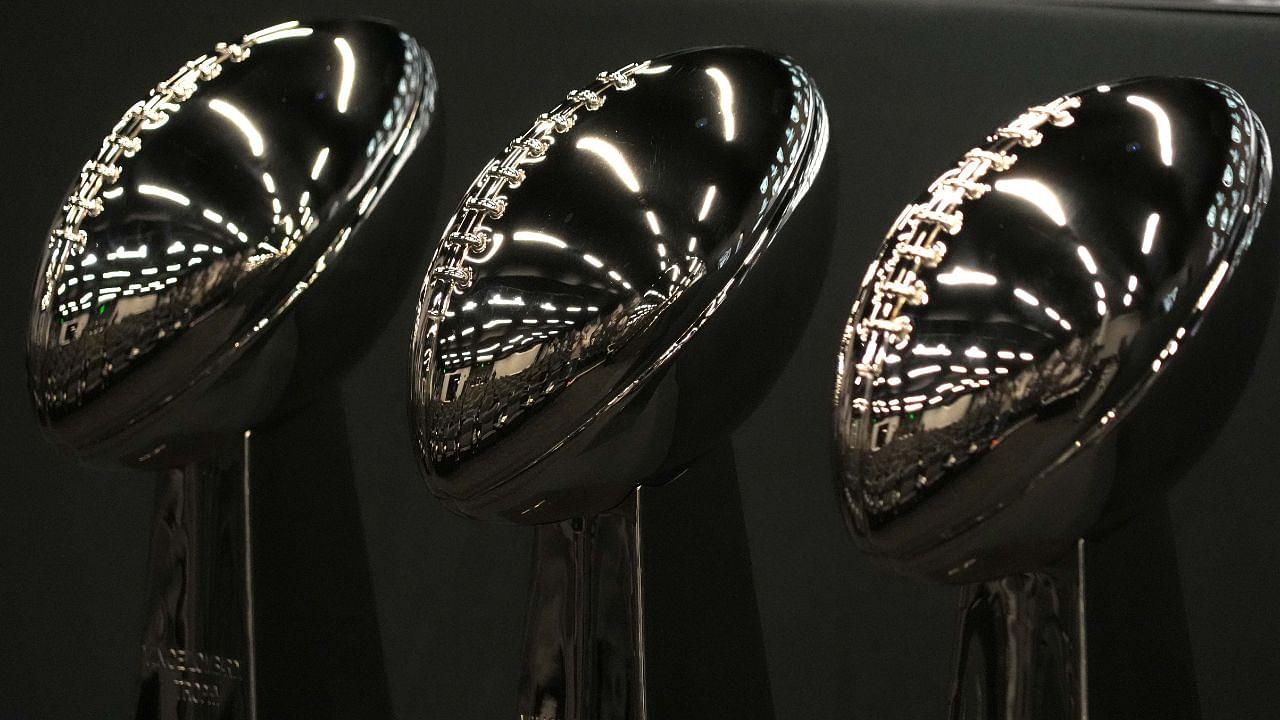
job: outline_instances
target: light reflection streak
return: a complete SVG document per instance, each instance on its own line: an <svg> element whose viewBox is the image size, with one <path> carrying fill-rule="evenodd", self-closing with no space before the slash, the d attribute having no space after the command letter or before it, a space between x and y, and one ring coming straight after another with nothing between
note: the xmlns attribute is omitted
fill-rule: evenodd
<svg viewBox="0 0 1280 720"><path fill-rule="evenodd" d="M1098 268L1095 261L1090 252L1084 245L1077 245L1077 253L1088 272L1092 275L1098 274Z"/></svg>
<svg viewBox="0 0 1280 720"><path fill-rule="evenodd" d="M997 284L997 277L988 273L961 267L957 267L948 272L936 275L937 281L944 285L979 285L992 286Z"/></svg>
<svg viewBox="0 0 1280 720"><path fill-rule="evenodd" d="M913 354L921 356L938 356L949 357L952 353L946 345L939 343L937 346L917 345L912 350Z"/></svg>
<svg viewBox="0 0 1280 720"><path fill-rule="evenodd" d="M260 29L245 37L245 41L262 42L261 38L272 36L279 32L299 28L300 22L296 20L292 20L283 22Z"/></svg>
<svg viewBox="0 0 1280 720"><path fill-rule="evenodd" d="M1059 226L1066 226L1066 220L1065 213L1057 196L1051 189L1039 181L1023 178L997 180L994 185L995 190L1021 198L1036 206L1043 214Z"/></svg>
<svg viewBox="0 0 1280 720"><path fill-rule="evenodd" d="M1130 95L1126 97L1127 102L1148 112L1155 121L1161 161L1166 166L1172 166L1173 160L1173 151L1170 120L1168 115L1159 104L1143 96L1137 95Z"/></svg>
<svg viewBox="0 0 1280 720"><path fill-rule="evenodd" d="M252 122L239 108L220 98L214 98L209 100L208 104L210 108L230 121L242 134L249 144L252 154L256 157L262 157L265 148L263 137Z"/></svg>
<svg viewBox="0 0 1280 720"><path fill-rule="evenodd" d="M176 191L163 187L150 184L138 184L137 191L141 194L161 198L185 206L190 206L190 199L186 196Z"/></svg>
<svg viewBox="0 0 1280 720"><path fill-rule="evenodd" d="M1145 224L1141 247L1142 254L1149 254L1153 246L1155 236L1160 218L1159 213L1151 213L1148 217Z"/></svg>
<svg viewBox="0 0 1280 720"><path fill-rule="evenodd" d="M943 368L939 365L930 365L914 369L906 373L907 377L914 378L926 375L933 374L940 372Z"/></svg>
<svg viewBox="0 0 1280 720"><path fill-rule="evenodd" d="M378 194L379 188L378 186L372 186L361 200L357 208L357 215L363 215L369 210Z"/></svg>
<svg viewBox="0 0 1280 720"><path fill-rule="evenodd" d="M704 221L708 216L716 195L717 189L716 185L709 185L705 193L697 218L699 222Z"/></svg>
<svg viewBox="0 0 1280 720"><path fill-rule="evenodd" d="M258 35L252 39L256 45L260 45L279 40L293 38L305 37L309 36L314 32L312 28L306 27L297 27L290 29L283 29L273 32Z"/></svg>
<svg viewBox="0 0 1280 720"><path fill-rule="evenodd" d="M646 210L645 213L646 220L650 228L654 235L661 235L661 228L656 214L651 210Z"/></svg>
<svg viewBox="0 0 1280 720"><path fill-rule="evenodd" d="M336 99L336 105L339 113L345 113L348 108L356 71L354 54L350 45L344 37L335 37L333 42L341 57L341 75L338 93Z"/></svg>
<svg viewBox="0 0 1280 720"><path fill-rule="evenodd" d="M576 142L575 147L595 155L606 163L627 189L634 193L640 193L640 184L633 170L623 155L613 143L595 136L584 136Z"/></svg>
<svg viewBox="0 0 1280 720"><path fill-rule="evenodd" d="M329 156L330 148L327 145L318 152L311 169L310 177L313 181L318 179L324 168Z"/></svg>
<svg viewBox="0 0 1280 720"><path fill-rule="evenodd" d="M705 68L705 72L713 81L717 87L720 111L723 119L723 129L724 137L727 142L732 142L736 134L736 121L733 108L734 96L732 84L726 74L717 67Z"/></svg>
<svg viewBox="0 0 1280 720"><path fill-rule="evenodd" d="M1201 311L1205 310L1224 279L1229 266L1229 262L1223 259L1218 265L1208 283L1197 302L1196 308Z"/></svg>

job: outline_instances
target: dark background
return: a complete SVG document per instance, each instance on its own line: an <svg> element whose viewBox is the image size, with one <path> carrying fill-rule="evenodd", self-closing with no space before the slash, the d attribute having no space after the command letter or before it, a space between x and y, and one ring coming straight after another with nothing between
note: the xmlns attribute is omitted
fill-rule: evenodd
<svg viewBox="0 0 1280 720"><path fill-rule="evenodd" d="M950 661L955 591L881 574L856 553L837 516L824 437L835 348L852 293L886 226L919 190L989 130L1032 104L1091 83L1144 74L1188 74L1218 79L1240 90L1265 121L1280 122L1280 16L1068 7L810 2L589 3L353 2L261 2L252 7L209 9L209 5L94 3L5 4L3 18L4 237L0 279L0 454L0 718L123 718L132 708L153 483L144 477L85 470L59 457L38 435L26 395L22 345L32 280L43 238L64 188L120 113L175 67L216 43L286 19L355 14L387 17L418 38L436 60L448 119L443 197L424 199L422 241L431 243L478 167L537 115L600 70L687 46L740 42L789 52L810 70L825 92L839 154L842 200L833 262L814 319L781 381L734 439L778 718L941 719ZM342 386L396 717L503 718L512 716L532 534L526 529L483 525L451 516L430 497L413 464L405 418L405 363L412 308L407 296L383 336ZM1280 702L1280 623L1273 592L1280 588L1280 451L1276 448L1280 320L1274 320L1246 396L1210 451L1172 495L1171 505L1202 705L1208 718L1272 718ZM1280 242L1280 219L1264 224L1263 242Z"/></svg>

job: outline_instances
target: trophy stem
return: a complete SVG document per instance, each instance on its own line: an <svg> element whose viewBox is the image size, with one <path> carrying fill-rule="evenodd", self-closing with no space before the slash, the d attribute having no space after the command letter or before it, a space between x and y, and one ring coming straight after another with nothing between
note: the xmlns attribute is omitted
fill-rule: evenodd
<svg viewBox="0 0 1280 720"><path fill-rule="evenodd" d="M215 449L203 460L166 471L160 480L153 526L150 587L138 720L202 719L251 720L261 717L390 718L392 713L362 522L354 483L342 404L336 388L289 416Z"/></svg>
<svg viewBox="0 0 1280 720"><path fill-rule="evenodd" d="M256 719L252 598L251 531L248 521L250 433L246 432L239 442L229 442L206 459L166 470L159 479L152 528L147 619L142 641L142 676L136 715L139 720L170 720L211 717L237 719Z"/></svg>
<svg viewBox="0 0 1280 720"><path fill-rule="evenodd" d="M528 614L518 713L521 720L644 720L669 717L773 718L773 709L748 547L731 447L725 442L666 485L639 487L623 504L596 516L537 526L533 585Z"/></svg>
<svg viewBox="0 0 1280 720"><path fill-rule="evenodd" d="M949 715L954 720L1085 720L1092 718L1152 717L1198 720L1201 716L1168 508L1161 504L1099 538L1078 540L1074 551L1049 567L968 586L962 591L955 670Z"/></svg>

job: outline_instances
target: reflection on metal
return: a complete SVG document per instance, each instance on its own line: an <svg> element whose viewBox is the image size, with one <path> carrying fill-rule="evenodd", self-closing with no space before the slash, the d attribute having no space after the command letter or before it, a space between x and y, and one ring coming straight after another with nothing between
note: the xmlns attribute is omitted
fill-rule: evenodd
<svg viewBox="0 0 1280 720"><path fill-rule="evenodd" d="M55 225L50 234L50 247L64 245L71 251L82 252L88 240L82 225L89 218L98 216L104 207L99 194L120 179L122 161L135 155L142 150L141 133L164 126L175 111L197 91L199 82L212 80L220 74L224 62L238 63L247 58L252 41L242 45L219 43L213 54L206 54L188 63L152 90L148 99L134 104L125 114L104 140L97 155L86 163L68 198L61 223ZM52 296L46 292L41 301L41 309L47 309ZM46 277L46 285L50 290L53 286L52 277Z"/></svg>
<svg viewBox="0 0 1280 720"><path fill-rule="evenodd" d="M639 193L641 189L634 172L626 160L625 156L612 143L602 138L591 136L586 136L578 139L574 147L578 149L593 153L608 165L627 189L634 193Z"/></svg>
<svg viewBox="0 0 1280 720"><path fill-rule="evenodd" d="M1156 126L1156 138L1160 151L1160 159L1163 164L1170 167L1173 163L1173 144L1169 117L1160 104L1146 97L1138 95L1130 95L1126 97L1127 102L1144 110L1150 114Z"/></svg>
<svg viewBox="0 0 1280 720"><path fill-rule="evenodd" d="M1067 127L1074 121L1069 111L1080 106L1079 97L1062 97L1044 106L1033 107L989 138L990 148L976 148L967 153L958 166L944 173L928 188L931 195L927 201L906 206L886 235L895 242L891 253L867 272L875 279L874 294L854 331L866 349L856 366L856 373L873 380L881 370L875 358L887 347L901 349L911 340L912 320L902 309L928 302L928 292L919 277L922 269L936 268L946 255L947 247L939 238L941 231L954 236L963 228L964 216L959 208L966 201L977 200L991 190L991 185L980 182L989 172L1001 173L1012 167L1018 158L1010 152L1016 147L1033 147L1041 143L1041 126ZM1043 186L1028 180L1017 181L997 180L997 188L1024 196L1044 208L1052 194ZM1057 220L1053 212L1061 213L1060 206L1048 211Z"/></svg>
<svg viewBox="0 0 1280 720"><path fill-rule="evenodd" d="M977 153L1008 153L1015 141L1024 143L990 192L967 200L944 255L913 266L908 278L884 272L898 267L905 238L891 232L853 305L837 365L834 422L841 468L837 487L849 527L864 551L901 572L949 583L986 582L984 601L1004 623L1031 616L1032 635L1048 630L1029 607L1057 594L1024 587L1092 532L1116 526L1152 501L1191 464L1244 385L1253 358L1274 290L1275 242L1254 261L1245 261L1271 187L1270 151L1264 128L1235 91L1211 80L1147 78L1101 85L1068 96L1071 121L997 131ZM1065 681L1082 694L1083 670L1072 657L1045 651L1026 661L1051 667L1045 683ZM1045 668L1015 667L1039 692L1052 690L1028 674ZM1057 717L1052 712L999 714L1001 718ZM947 205L930 209L952 216L959 211ZM931 217L931 234L947 224ZM1231 283L1236 273L1256 284Z"/></svg>
<svg viewBox="0 0 1280 720"><path fill-rule="evenodd" d="M1084 576L1078 569L1077 553L1070 553L1063 561L1052 566L968 586L962 592L958 637L956 674L951 701L950 720L1088 720L1087 693L1079 692L1084 681L1085 648L1080 630L1084 621Z"/></svg>
<svg viewBox="0 0 1280 720"><path fill-rule="evenodd" d="M353 288L376 272L385 288L404 290L409 273L387 262L417 254L393 237L353 233L431 124L437 87L429 58L412 38L383 23L335 20L307 25L291 22L264 29L186 64L125 113L74 183L68 201L54 219L36 283L27 341L30 390L39 419L50 439L88 463L149 467L161 475L152 541L151 586L137 718L255 717L252 581L248 520L248 429L277 425L282 414L324 385L342 365L327 358L348 354L380 319L382 307L363 304L385 292ZM352 56L380 80L362 85L340 120L330 100L334 36L344 37ZM369 247L339 257L349 242Z"/></svg>
<svg viewBox="0 0 1280 720"><path fill-rule="evenodd" d="M726 142L732 142L736 135L736 120L734 112L734 95L732 82L719 67L706 68L705 73L711 78L716 86L723 129L724 138Z"/></svg>
<svg viewBox="0 0 1280 720"><path fill-rule="evenodd" d="M460 211L454 216L442 242L449 252L437 258L428 277L437 282L428 294L425 311L437 320L443 319L450 288L465 290L470 286L472 272L466 264L467 255L482 255L492 241L492 230L483 223L501 218L506 209L507 199L502 193L508 188L515 189L523 183L528 171L523 166L540 163L556 140L556 135L566 133L574 127L580 111L594 112L602 107L609 91L624 92L635 86L634 74L646 63L633 63L613 72L601 72L590 86L569 93L566 100L551 111L540 116L530 129L509 144L504 155L491 161L474 181ZM634 172L618 148L604 138L587 135L579 139L575 147L595 155L607 164L622 183L633 193L641 191Z"/></svg>
<svg viewBox="0 0 1280 720"><path fill-rule="evenodd" d="M582 434L581 442L610 425L609 417L623 411L650 378L661 373L729 299L773 240L773 233L806 192L825 149L826 130L820 98L801 69L757 52L708 50L708 57L724 54L727 64L707 63L735 81L738 127L732 144L707 120L719 111L719 99L706 95L703 59L697 52L682 56L700 77L674 80L671 72L644 73L651 63L633 63L597 79L537 122L481 171L446 230L423 289L413 351L415 409L420 450L441 490L470 512L485 514L470 500L482 490L502 486L534 465L542 477L541 457ZM547 496L522 478L507 488L529 487L532 493L503 512L515 520ZM678 114L654 111L669 88L678 88L684 107ZM635 483L604 481L615 504ZM627 149L653 146L659 128L671 150L634 152ZM551 145L569 136L577 147L589 152L561 152ZM540 433L521 428L530 423L544 428L556 441L533 440ZM543 505L539 519L574 515ZM741 146L758 148L748 164L738 156ZM764 84L748 93L742 73ZM663 465L651 463L642 473L660 475ZM505 454L485 452L497 444L512 446ZM787 101L778 110L768 106L776 96ZM783 317L791 310L780 305L769 312Z"/></svg>
<svg viewBox="0 0 1280 720"><path fill-rule="evenodd" d="M141 437L129 448L110 448L109 437L127 427L152 423L152 415L198 383L216 378L333 263L353 229L403 161L408 139L423 133L435 82L424 53L411 41L392 33L396 64L370 56L360 61L387 67L390 84L347 112L361 115L346 129L311 106L332 89L328 71L320 65L309 95L284 95L264 104L262 95L282 92L267 74L258 79L232 72L238 62L257 68L258 53L305 63L324 34L326 64L331 63L333 36L315 27L285 24L267 34L273 42L260 49L253 35L186 64L125 114L81 173L51 232L30 333L33 387L42 419L82 452L94 456L99 442L107 453L139 451L133 462L162 443L160 437ZM167 150L177 144L202 150L188 158L176 152L145 152L152 143ZM367 55L370 31L348 38L353 52ZM77 419L109 409L110 423L92 425ZM311 125L300 133L293 126L300 113L307 113ZM304 168L290 158L296 153L308 159ZM356 209L346 197L365 198Z"/></svg>
<svg viewBox="0 0 1280 720"><path fill-rule="evenodd" d="M443 235L421 294L412 348L411 407L416 448L433 491L450 508L471 516L526 524L567 523L540 533L541 563L582 575L535 580L550 589L607 581L603 595L631 592L618 583L637 581L620 543L587 562L572 562L569 528L594 532L642 484L665 484L734 428L775 376L802 328L824 271L831 226L830 181L822 185L821 199L802 204L821 168L828 143L824 104L808 74L788 59L745 48L717 48L679 53L605 73L538 121L481 171ZM531 634L522 715L563 717L569 706L592 717L642 717L645 664L635 653L601 657L598 678L624 678L628 685L573 684L574 669L538 664L563 648L589 649L596 640L634 636L639 617L584 618L534 602L529 618L550 617L547 626L587 628L572 636ZM731 88L732 132L724 132L722 107L728 93L708 92L710 68ZM649 626L642 631L653 639L665 630ZM586 698L566 706L573 691Z"/></svg>
<svg viewBox="0 0 1280 720"><path fill-rule="evenodd" d="M256 157L261 157L265 151L265 147L262 135L247 116L236 106L220 98L214 98L209 101L209 108L226 118L245 138L250 148L252 154Z"/></svg>
<svg viewBox="0 0 1280 720"><path fill-rule="evenodd" d="M335 37L333 42L339 53L341 62L341 77L338 91L336 95L336 106L339 113L346 113L350 103L350 98L356 75L356 61L349 42L344 37Z"/></svg>

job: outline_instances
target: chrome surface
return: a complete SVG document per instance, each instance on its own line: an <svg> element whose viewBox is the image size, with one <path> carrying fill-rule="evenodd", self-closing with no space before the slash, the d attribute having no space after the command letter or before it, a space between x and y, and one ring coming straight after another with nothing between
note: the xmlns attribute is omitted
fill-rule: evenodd
<svg viewBox="0 0 1280 720"><path fill-rule="evenodd" d="M1255 331L1267 307L1255 298L1255 309L1210 323L1249 247L1268 196L1271 167L1265 131L1239 95L1218 83L1195 79L1147 78L1102 85L1071 94L1070 124L1045 122L1032 138L999 131L961 165L962 170L982 151L1017 155L1007 168L981 178L992 190L961 202L963 217L934 268L914 257L910 277L928 301L910 306L899 293L903 236L914 237L920 213L906 210L865 277L846 330L837 372L835 425L842 470L838 482L842 507L861 548L901 571L951 583L991 579L1057 559L1081 536L1159 496L1155 484L1176 479L1191 448L1200 446L1206 417L1233 402L1236 377L1247 376L1253 362L1248 354L1205 365L1195 356L1215 352L1224 337ZM939 182L921 203L962 189Z"/></svg>
<svg viewBox="0 0 1280 720"><path fill-rule="evenodd" d="M773 692L765 652L732 445L726 440L698 459L679 478L661 486L640 486L615 508L588 517L535 526L534 572L525 630L525 653L517 705L520 720L539 718L616 718L721 717L773 719Z"/></svg>
<svg viewBox="0 0 1280 720"><path fill-rule="evenodd" d="M27 348L33 399L50 437L88 461L162 466L197 452L204 437L244 430L286 402L290 384L321 377L327 356L347 352L340 326L352 332L366 298L329 290L345 283L321 281L323 274L367 273L405 252L378 259L377 238L351 233L376 204L425 129L434 107L436 84L428 57L411 38L384 24L358 21L274 25L186 64L127 112L79 175L53 223L35 294Z"/></svg>
<svg viewBox="0 0 1280 720"><path fill-rule="evenodd" d="M1202 715L1175 544L1168 512L1156 506L1100 537L1079 540L1065 556L1043 566L984 582L970 584L961 589L950 713L951 720L1071 720L1154 717L1182 720L1199 720Z"/></svg>
<svg viewBox="0 0 1280 720"><path fill-rule="evenodd" d="M249 517L251 437L246 431L240 443L230 442L215 455L168 471L158 481L152 528L147 609L141 646L141 678L135 715L138 719L204 717L252 718L258 715L253 599L251 531Z"/></svg>
<svg viewBox="0 0 1280 720"><path fill-rule="evenodd" d="M819 237L793 239L794 247L776 250L776 235L812 182L828 143L823 103L807 75L789 60L747 49L719 48L676 54L606 73L539 121L482 171L445 233L423 290L412 348L412 418L420 457L433 491L450 507L466 514L525 523L556 521L609 509L641 482L661 482L727 432L760 395L756 380L771 377L807 318L799 283L817 284L823 274ZM477 199L501 203L502 211L478 206ZM523 172L517 186L506 176Z"/></svg>
<svg viewBox="0 0 1280 720"><path fill-rule="evenodd" d="M660 559L644 550L655 518L639 504L711 487L715 468L689 469L725 440L773 381L805 324L825 272L833 224L834 167L821 172L829 135L823 102L810 77L790 59L747 48L712 48L672 54L602 74L539 119L481 171L444 233L422 291L412 346L411 413L417 450L431 489L449 508L468 516L540 525L517 716L524 718L634 718L700 715L686 706L672 711L651 709L678 697L728 697L713 714L766 718L772 712L753 591L734 595L737 613L722 612L724 601L698 602L697 595L717 592L692 577L682 585L694 598L677 609L658 610L645 601L645 583L701 559L685 547ZM733 476L715 498L671 502L662 516L721 552L721 565L742 570L734 580L750 584L749 560ZM717 629L717 646L739 652L735 672L720 658L704 664L721 679L714 691L661 692L646 650L656 638L669 638L690 657L708 657L678 640L681 623ZM727 513L715 522L698 521L708 504Z"/></svg>
<svg viewBox="0 0 1280 720"><path fill-rule="evenodd" d="M1171 538L1151 530L1165 490L1186 472L1228 414L1250 373L1274 299L1280 247L1270 238L1248 254L1269 195L1272 167L1265 129L1236 92L1210 80L1146 77L1088 88L1048 105L1067 111L1034 128L1013 123L966 156L960 171L989 152L1009 158L978 196L967 195L937 263L920 262L944 222L929 216L922 238L915 204L903 213L865 277L847 327L837 369L835 413L841 508L864 551L897 571L943 582L965 583L950 717L1010 720L1140 716L1199 718L1176 570ZM951 188L951 170L930 188L932 203ZM918 303L896 289L918 283Z"/></svg>
<svg viewBox="0 0 1280 720"><path fill-rule="evenodd" d="M389 231L378 203L404 208L408 195L387 191L433 121L437 85L429 57L412 38L381 22L336 20L274 25L187 63L126 113L80 172L51 228L34 295L27 347L30 389L47 437L88 463L147 467L160 474L152 536L149 593L141 655L137 718L251 718L263 715L349 716L351 697L375 714L384 689L372 682L350 693L347 677L330 678L321 689L298 673L317 669L365 679L360 663L382 664L370 600L347 585L369 586L341 426L341 410L328 383L355 359L404 294L423 251L402 232ZM306 550L326 554L326 566L313 576L325 594L273 581L307 561L253 543L263 525L286 525L291 535L315 539L315 531L299 518L298 503L331 534L346 529L343 552L313 541ZM328 664L293 657L321 636L343 646ZM332 597L343 596L342 627L326 627L324 619ZM308 403L306 442L299 442L298 420L284 414ZM301 476L318 473L301 492L286 490ZM268 439L251 451L250 429ZM266 527L268 539L283 546L278 528ZM276 563L275 570L253 567L263 558ZM262 609L273 622L261 631Z"/></svg>

